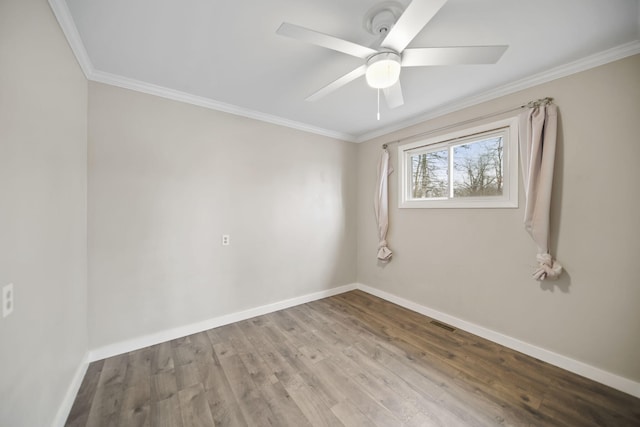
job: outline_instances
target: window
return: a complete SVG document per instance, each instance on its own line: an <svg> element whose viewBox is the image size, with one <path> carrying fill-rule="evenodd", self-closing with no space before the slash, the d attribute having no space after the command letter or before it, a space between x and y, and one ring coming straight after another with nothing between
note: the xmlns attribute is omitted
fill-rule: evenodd
<svg viewBox="0 0 640 427"><path fill-rule="evenodd" d="M400 168L400 208L505 208L518 206L518 173L517 118L511 118L461 131L400 146L398 153Z"/></svg>

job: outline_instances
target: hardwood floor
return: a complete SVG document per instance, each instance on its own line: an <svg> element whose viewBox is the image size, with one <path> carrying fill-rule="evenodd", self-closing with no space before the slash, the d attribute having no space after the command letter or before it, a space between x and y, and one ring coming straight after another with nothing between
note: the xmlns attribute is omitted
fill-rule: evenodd
<svg viewBox="0 0 640 427"><path fill-rule="evenodd" d="M92 363L89 367L67 422L67 426L354 426L640 426L640 400L465 332L434 323L428 318L360 291L347 293L225 326Z"/></svg>

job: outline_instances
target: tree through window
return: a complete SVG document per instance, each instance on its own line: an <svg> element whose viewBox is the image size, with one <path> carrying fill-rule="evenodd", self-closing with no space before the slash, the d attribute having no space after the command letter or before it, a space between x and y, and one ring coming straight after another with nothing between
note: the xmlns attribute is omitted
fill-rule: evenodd
<svg viewBox="0 0 640 427"><path fill-rule="evenodd" d="M413 190L413 198L435 198L446 197L449 191L448 166L448 151L443 150L439 151L420 154L412 157Z"/></svg>
<svg viewBox="0 0 640 427"><path fill-rule="evenodd" d="M468 197L501 196L503 191L503 140L501 136L453 147L454 164L453 179L453 197Z"/></svg>
<svg viewBox="0 0 640 427"><path fill-rule="evenodd" d="M399 148L402 178L400 207L517 207L517 120L505 121L502 127L481 131L474 129L465 134L461 132L444 136L440 138L417 142Z"/></svg>

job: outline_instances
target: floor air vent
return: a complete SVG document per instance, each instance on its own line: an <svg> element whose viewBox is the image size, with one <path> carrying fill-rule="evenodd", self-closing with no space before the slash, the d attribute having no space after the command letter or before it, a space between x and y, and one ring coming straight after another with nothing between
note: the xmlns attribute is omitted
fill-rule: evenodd
<svg viewBox="0 0 640 427"><path fill-rule="evenodd" d="M454 328L450 326L439 322L434 320L433 319L430 323L434 325L435 326L439 327L448 331L451 332L455 331L455 328Z"/></svg>

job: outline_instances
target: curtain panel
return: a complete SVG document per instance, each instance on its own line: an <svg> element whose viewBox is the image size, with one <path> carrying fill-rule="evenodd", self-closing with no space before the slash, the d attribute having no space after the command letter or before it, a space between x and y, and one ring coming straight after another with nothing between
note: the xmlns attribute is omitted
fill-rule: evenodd
<svg viewBox="0 0 640 427"><path fill-rule="evenodd" d="M519 137L520 154L526 201L524 223L526 231L530 234L537 246L537 255L538 269L532 274L535 279L540 281L557 279L562 272L562 266L551 256L549 248L550 222L550 211L557 132L557 107L548 102L535 105L520 115Z"/></svg>
<svg viewBox="0 0 640 427"><path fill-rule="evenodd" d="M388 230L389 221L388 202L388 176L394 171L390 164L390 156L388 150L384 149L380 158L377 171L377 181L376 190L374 198L374 208L378 229L378 235L379 241L377 257L380 261L389 262L392 256L392 252L389 248L386 238Z"/></svg>

